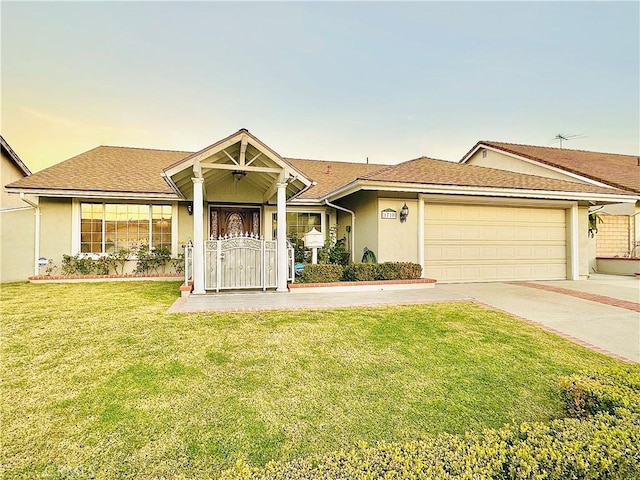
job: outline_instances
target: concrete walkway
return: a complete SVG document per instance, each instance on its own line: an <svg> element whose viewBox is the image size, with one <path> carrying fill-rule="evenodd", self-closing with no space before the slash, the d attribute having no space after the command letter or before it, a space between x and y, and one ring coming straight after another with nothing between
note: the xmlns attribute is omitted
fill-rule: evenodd
<svg viewBox="0 0 640 480"><path fill-rule="evenodd" d="M195 295L177 300L169 311L173 313L214 311L221 312L240 312L285 309L334 308L372 306L421 304L454 301L476 301L539 325L546 329L585 346L617 358L640 362L640 278L594 274L589 280L572 281L506 283L438 284L433 288L415 290L333 293L316 292L289 294L267 292L208 295Z"/></svg>

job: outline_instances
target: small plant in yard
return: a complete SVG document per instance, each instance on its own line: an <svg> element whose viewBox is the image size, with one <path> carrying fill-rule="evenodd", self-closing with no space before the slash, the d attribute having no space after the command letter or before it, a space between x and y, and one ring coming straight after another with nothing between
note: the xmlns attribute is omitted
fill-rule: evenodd
<svg viewBox="0 0 640 480"><path fill-rule="evenodd" d="M53 275L58 270L58 266L54 263L53 259L49 259L47 263L47 265L45 269L45 273L48 277L49 276Z"/></svg>
<svg viewBox="0 0 640 480"><path fill-rule="evenodd" d="M184 252L180 252L177 257L173 258L171 258L170 262L173 268L176 273L184 273L185 269L185 256Z"/></svg>
<svg viewBox="0 0 640 480"><path fill-rule="evenodd" d="M154 272L157 273L164 273L167 265L171 259L171 250L167 247L150 247L146 244L142 244L138 249L136 253L138 258L136 266L135 273L140 273L145 274Z"/></svg>
<svg viewBox="0 0 640 480"><path fill-rule="evenodd" d="M119 275L124 275L124 268L126 263L130 258L133 252L129 249L123 249L110 253L109 256L114 271L116 275L121 274Z"/></svg>

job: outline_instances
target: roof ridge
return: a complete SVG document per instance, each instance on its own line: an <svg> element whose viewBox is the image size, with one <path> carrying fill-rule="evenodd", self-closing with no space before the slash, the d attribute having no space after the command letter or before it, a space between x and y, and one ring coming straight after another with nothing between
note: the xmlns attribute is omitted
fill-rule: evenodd
<svg viewBox="0 0 640 480"><path fill-rule="evenodd" d="M567 148L562 148L549 146L545 146L530 144L526 144L507 142L496 141L486 140L482 140L477 142L476 146L479 145L493 144L517 146L523 147L540 148L544 149L561 151L578 152L597 154L614 155L626 157L636 157L639 155L631 154L624 154L618 153L597 151L581 149Z"/></svg>
<svg viewBox="0 0 640 480"><path fill-rule="evenodd" d="M118 145L100 145L96 147L86 152L100 148L113 148L133 150L143 150L150 151L165 152L188 153L195 153L189 150L165 149L152 148L140 147L130 147Z"/></svg>
<svg viewBox="0 0 640 480"><path fill-rule="evenodd" d="M337 160L315 159L304 158L286 157L281 157L285 160L301 161L318 162L322 162L337 163L351 165L365 166L367 165L384 167L393 165L389 164L368 163L354 162L345 161Z"/></svg>

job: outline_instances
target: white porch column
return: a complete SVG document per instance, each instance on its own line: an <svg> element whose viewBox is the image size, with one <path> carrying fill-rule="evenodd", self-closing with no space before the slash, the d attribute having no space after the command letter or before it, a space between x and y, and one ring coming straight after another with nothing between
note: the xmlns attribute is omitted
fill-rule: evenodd
<svg viewBox="0 0 640 480"><path fill-rule="evenodd" d="M193 294L205 294L204 252L204 239L203 210L203 186L204 178L200 177L192 178L193 186L193 279L194 285Z"/></svg>
<svg viewBox="0 0 640 480"><path fill-rule="evenodd" d="M580 276L579 269L579 225L578 206L577 204L573 204L570 209L569 214L569 225L570 233L569 237L570 241L570 257L569 280L579 280Z"/></svg>
<svg viewBox="0 0 640 480"><path fill-rule="evenodd" d="M422 268L422 272L421 277L424 278L425 276L425 222L424 215L425 201L423 195L419 193L418 198L418 233L418 262Z"/></svg>
<svg viewBox="0 0 640 480"><path fill-rule="evenodd" d="M277 288L276 292L287 292L287 271L288 267L287 262L286 220L286 188L287 184L284 181L277 183Z"/></svg>

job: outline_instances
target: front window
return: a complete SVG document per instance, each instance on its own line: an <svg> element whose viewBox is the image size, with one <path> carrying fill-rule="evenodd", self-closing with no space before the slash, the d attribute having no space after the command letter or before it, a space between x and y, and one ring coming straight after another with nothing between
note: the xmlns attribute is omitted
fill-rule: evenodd
<svg viewBox="0 0 640 480"><path fill-rule="evenodd" d="M287 238L290 239L295 238L302 239L304 235L314 227L319 231L322 231L321 223L322 217L322 213L308 212L286 212L287 232ZM272 225L273 238L275 239L277 234L277 214L273 214Z"/></svg>
<svg viewBox="0 0 640 480"><path fill-rule="evenodd" d="M145 244L155 247L171 247L172 206L167 205L121 204L84 203L81 206L81 221L80 250L84 253L107 253L116 252L122 249L130 249Z"/></svg>

